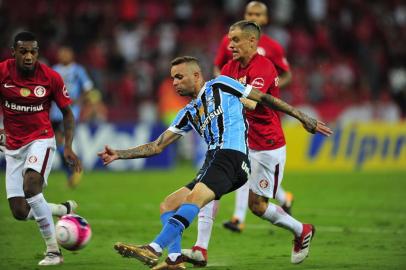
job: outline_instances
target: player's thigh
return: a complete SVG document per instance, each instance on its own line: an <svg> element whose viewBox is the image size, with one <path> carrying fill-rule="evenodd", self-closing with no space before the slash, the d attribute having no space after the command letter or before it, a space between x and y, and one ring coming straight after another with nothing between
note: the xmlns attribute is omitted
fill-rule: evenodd
<svg viewBox="0 0 406 270"><path fill-rule="evenodd" d="M28 170L32 170L38 173L43 179L43 186L47 186L47 180L51 170L56 148L55 139L51 138L49 139L42 139L32 142L28 148L23 170L23 175Z"/></svg>
<svg viewBox="0 0 406 270"><path fill-rule="evenodd" d="M286 146L274 150L264 151L250 151L251 170L251 174L249 178L250 188L252 192L261 196L268 198L275 198L276 193L282 181L284 172L284 168L286 161Z"/></svg>
<svg viewBox="0 0 406 270"><path fill-rule="evenodd" d="M216 150L208 161L204 165L197 176L195 181L205 184L209 189L213 191L217 200L221 198L225 194L229 193L242 186L247 180L249 172L249 163L247 155L235 150L225 149Z"/></svg>
<svg viewBox="0 0 406 270"><path fill-rule="evenodd" d="M194 204L201 208L211 201L215 199L216 195L212 189L210 188L205 184L201 182L200 182L195 185L195 186L191 192L189 193L185 199L185 202Z"/></svg>
<svg viewBox="0 0 406 270"><path fill-rule="evenodd" d="M25 160L25 148L21 148L17 150L5 150L6 166L6 188L7 198L18 197L25 197L23 186L23 171Z"/></svg>

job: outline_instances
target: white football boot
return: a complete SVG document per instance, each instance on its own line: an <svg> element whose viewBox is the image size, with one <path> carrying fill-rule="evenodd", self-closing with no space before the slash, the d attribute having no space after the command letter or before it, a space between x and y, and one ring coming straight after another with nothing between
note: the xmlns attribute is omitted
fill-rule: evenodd
<svg viewBox="0 0 406 270"><path fill-rule="evenodd" d="M311 241L315 233L315 227L311 224L303 224L303 228L301 236L294 239L293 242L294 243L291 255L291 263L296 264L298 264L305 260L308 255Z"/></svg>
<svg viewBox="0 0 406 270"><path fill-rule="evenodd" d="M47 252L45 255L44 259L39 262L38 265L42 266L57 265L62 264L63 262L63 257L61 252Z"/></svg>

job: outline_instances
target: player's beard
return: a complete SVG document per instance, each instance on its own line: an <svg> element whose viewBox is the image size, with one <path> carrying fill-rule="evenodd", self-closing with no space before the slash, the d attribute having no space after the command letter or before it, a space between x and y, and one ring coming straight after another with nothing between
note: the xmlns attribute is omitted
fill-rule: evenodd
<svg viewBox="0 0 406 270"><path fill-rule="evenodd" d="M19 68L18 69L20 73L23 77L31 77L33 76L35 71L35 65L36 67L35 63L32 68L21 67Z"/></svg>

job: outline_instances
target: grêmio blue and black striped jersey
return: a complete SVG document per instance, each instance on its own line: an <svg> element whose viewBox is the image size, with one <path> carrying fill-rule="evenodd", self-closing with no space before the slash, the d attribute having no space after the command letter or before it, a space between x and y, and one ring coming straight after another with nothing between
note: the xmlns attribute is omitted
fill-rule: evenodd
<svg viewBox="0 0 406 270"><path fill-rule="evenodd" d="M219 76L216 78L206 82L200 91L196 99L194 99L179 112L169 128L172 132L183 135L193 129L202 137L204 138L208 146L208 150L219 149L232 149L248 154L247 139L248 124L245 118L243 106L239 99L241 97L247 97L252 89L251 85L246 86L231 78L226 76Z"/></svg>

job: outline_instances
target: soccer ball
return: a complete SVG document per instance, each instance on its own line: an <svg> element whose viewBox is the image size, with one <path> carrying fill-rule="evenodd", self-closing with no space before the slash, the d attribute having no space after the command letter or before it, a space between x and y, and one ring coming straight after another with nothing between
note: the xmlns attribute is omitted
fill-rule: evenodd
<svg viewBox="0 0 406 270"><path fill-rule="evenodd" d="M64 248L72 251L81 249L85 247L91 237L91 229L89 223L82 217L78 215L74 214L69 214L61 217L56 224L56 238L58 243Z"/></svg>

